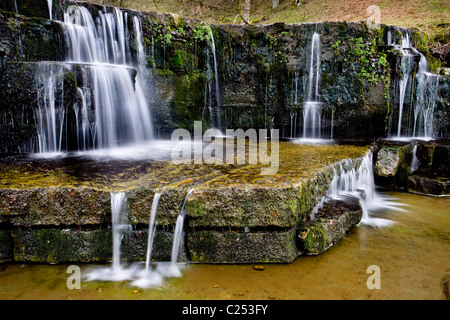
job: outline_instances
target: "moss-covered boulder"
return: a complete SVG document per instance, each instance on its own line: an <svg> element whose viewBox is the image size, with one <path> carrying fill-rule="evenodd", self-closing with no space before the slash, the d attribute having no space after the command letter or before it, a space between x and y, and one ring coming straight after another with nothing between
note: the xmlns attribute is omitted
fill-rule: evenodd
<svg viewBox="0 0 450 320"><path fill-rule="evenodd" d="M300 251L309 255L317 255L327 250L336 243L348 233L362 220L362 210L356 199L349 199L346 201L332 201L324 204L324 207L319 210L317 216L304 224L299 230L298 236L299 248Z"/></svg>
<svg viewBox="0 0 450 320"><path fill-rule="evenodd" d="M411 168L410 168L412 157L412 150L413 148L411 144L400 144L398 145L384 145L377 151L374 172L377 184L396 189L405 187L407 178L411 173Z"/></svg>

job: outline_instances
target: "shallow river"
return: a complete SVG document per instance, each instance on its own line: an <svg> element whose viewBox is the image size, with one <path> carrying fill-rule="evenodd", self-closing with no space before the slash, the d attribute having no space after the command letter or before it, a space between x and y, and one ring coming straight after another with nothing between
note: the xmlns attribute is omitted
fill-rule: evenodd
<svg viewBox="0 0 450 320"><path fill-rule="evenodd" d="M404 211L380 212L378 216L395 221L393 225L379 229L362 225L358 226L335 246L319 256L301 256L291 264L275 265L262 265L265 270L259 271L254 269L254 265L211 265L189 264L183 268L181 278L168 278L162 287L153 289L143 289L130 286L129 281L119 282L81 281L81 288L69 290L67 286L67 265L30 265L18 264L0 265L0 299L203 299L386 299L446 299L444 287L450 283L450 197L436 198L392 191L390 195L405 205ZM372 275L366 271L371 264L380 267L380 289L367 289L367 279ZM82 274L96 267L92 265L80 265Z"/></svg>

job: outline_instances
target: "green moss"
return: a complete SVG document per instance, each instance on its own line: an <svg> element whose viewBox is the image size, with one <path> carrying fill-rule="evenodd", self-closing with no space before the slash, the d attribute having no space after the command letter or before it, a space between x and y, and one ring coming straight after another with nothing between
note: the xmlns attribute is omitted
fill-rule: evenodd
<svg viewBox="0 0 450 320"><path fill-rule="evenodd" d="M316 254L320 253L324 251L326 247L326 237L325 233L320 224L316 224L309 227L307 229L308 234L304 240L303 244L303 248L307 251L312 254Z"/></svg>
<svg viewBox="0 0 450 320"><path fill-rule="evenodd" d="M175 50L175 56L169 58L169 63L171 68L183 68L184 64L184 61L181 53L180 50Z"/></svg>

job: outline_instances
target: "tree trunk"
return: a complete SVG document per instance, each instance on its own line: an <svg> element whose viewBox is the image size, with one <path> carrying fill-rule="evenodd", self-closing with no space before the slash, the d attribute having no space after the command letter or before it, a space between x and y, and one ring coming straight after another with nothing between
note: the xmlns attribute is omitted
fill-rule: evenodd
<svg viewBox="0 0 450 320"><path fill-rule="evenodd" d="M279 0L272 0L272 7L273 9L277 7L279 4Z"/></svg>

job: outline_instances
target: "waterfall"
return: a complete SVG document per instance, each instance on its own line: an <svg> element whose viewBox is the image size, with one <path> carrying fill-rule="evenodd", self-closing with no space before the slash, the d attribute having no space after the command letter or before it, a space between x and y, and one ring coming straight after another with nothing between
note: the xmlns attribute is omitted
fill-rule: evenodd
<svg viewBox="0 0 450 320"><path fill-rule="evenodd" d="M211 112L211 123L212 127L221 129L221 110L220 93L219 80L218 67L216 53L216 48L213 34L211 29L210 28L210 33L211 43L213 55L214 66L215 80L215 93L216 101L215 112Z"/></svg>
<svg viewBox="0 0 450 320"><path fill-rule="evenodd" d="M164 277L181 277L180 265L178 259L180 249L183 243L184 233L183 229L186 213L185 205L189 196L194 189L190 189L184 198L183 203L176 222L173 239L171 258L170 262L156 262L156 268L152 269L150 263L154 240L156 232L155 224L157 209L161 194L155 193L152 204L149 221L147 245L147 253L144 269L141 264L137 263L126 266L121 265L121 245L124 234L124 230L131 230L126 207L127 197L125 192L111 192L111 198L112 231L113 245L112 243L113 254L112 265L109 267L97 268L87 273L85 277L87 281L97 280L104 281L119 281L130 280L132 286L144 288L153 287L162 285Z"/></svg>
<svg viewBox="0 0 450 320"><path fill-rule="evenodd" d="M319 98L320 88L320 62L321 58L320 51L320 35L316 32L313 33L311 44L311 49L309 59L309 71L307 80L308 84L306 90L306 100L303 104L303 138L298 140L300 142L323 142L323 135L321 131L322 123L322 103Z"/></svg>
<svg viewBox="0 0 450 320"><path fill-rule="evenodd" d="M409 33L402 34L402 39L401 50L402 54L401 65L402 78L400 79L399 86L399 115L397 131L397 137L401 136L404 102L409 80L414 67L414 62L413 57L409 51L411 47L410 42L409 35Z"/></svg>
<svg viewBox="0 0 450 320"><path fill-rule="evenodd" d="M35 118L37 125L38 150L40 153L61 152L63 140L63 132L65 119L64 96L64 76L65 72L64 65L48 63L41 63L38 68L35 75L35 81L37 88L37 107L35 110Z"/></svg>
<svg viewBox="0 0 450 320"><path fill-rule="evenodd" d="M131 276L131 272L121 265L121 250L122 240L124 236L124 231L132 229L129 223L126 205L127 200L125 192L111 192L111 217L112 239L112 263L111 267L95 269L87 274L86 277L87 281L97 280L106 281L118 281L129 280Z"/></svg>
<svg viewBox="0 0 450 320"><path fill-rule="evenodd" d="M122 269L120 262L120 252L121 244L123 237L123 230L130 229L132 228L127 222L128 218L126 212L126 192L119 192L117 193L111 193L111 203L112 223L113 245L113 259L112 266L113 272L118 272Z"/></svg>
<svg viewBox="0 0 450 320"><path fill-rule="evenodd" d="M150 218L149 222L148 237L147 253L146 260L146 266L145 268L146 272L149 272L152 251L154 239L156 231L156 227L155 220L156 216L157 208L161 194L159 193L155 193L152 204Z"/></svg>
<svg viewBox="0 0 450 320"><path fill-rule="evenodd" d="M184 233L183 228L186 214L185 205L188 198L194 189L190 189L186 195L183 202L182 207L177 218L174 233L174 238L172 248L171 260L169 266L164 268L160 268L160 272L161 272L166 276L178 277L182 275L178 265L179 250L183 243Z"/></svg>
<svg viewBox="0 0 450 320"><path fill-rule="evenodd" d="M419 160L417 156L417 152L418 144L414 144L413 148L411 164L410 163L411 173L412 173L418 170L419 166Z"/></svg>
<svg viewBox="0 0 450 320"><path fill-rule="evenodd" d="M70 5L64 14L63 26L67 48L67 57L64 64L75 74L78 81L79 95L91 97L83 101L87 104L83 108L77 107L73 108L77 121L89 119L89 125L85 123L79 123L75 124L77 131L73 138L69 135L68 139L79 139L74 144L79 146L78 152L89 148L99 149L112 148L123 145L140 143L153 139L151 118L143 87L144 82L142 65L145 61L145 57L142 42L142 33L136 17L133 18L137 48L137 69L130 46L130 36L127 23L129 15L116 8L108 12L106 7L98 13L98 17L94 19L88 9L82 6ZM39 138L39 152L51 152L68 151L69 140L65 146L43 139ZM38 116L38 127L47 127L49 122L41 122ZM57 107L60 113L64 113L64 104ZM79 112L84 112L93 115L87 118ZM52 92L47 92L47 99L51 100ZM87 126L91 128L88 134ZM54 130L50 128L45 130Z"/></svg>
<svg viewBox="0 0 450 320"><path fill-rule="evenodd" d="M318 99L319 91L320 71L319 73L320 63L320 38L319 34L315 32L312 37L311 52L309 64L308 86L306 95L307 99L304 104L303 117L303 138L320 139L320 131L321 129L319 124L320 120L320 103ZM308 132L308 127L311 130Z"/></svg>
<svg viewBox="0 0 450 320"><path fill-rule="evenodd" d="M370 213L385 209L400 210L399 204L394 202L389 198L378 193L376 189L373 170L372 153L368 153L362 160L358 168L350 168L348 163L340 164L338 170L334 169L334 175L326 195L313 210L313 217L317 213L319 208L323 206L324 202L332 200L343 200L347 197L357 198L363 211L362 218L360 224L364 224L376 227L381 227L390 225L394 222L386 219L376 218L372 217Z"/></svg>
<svg viewBox="0 0 450 320"><path fill-rule="evenodd" d="M49 19L52 20L53 20L53 13L52 15L53 11L52 8L53 4L53 0L47 0L48 7L49 13Z"/></svg>
<svg viewBox="0 0 450 320"><path fill-rule="evenodd" d="M387 44L396 47L401 50L402 56L400 64L401 76L398 82L398 92L397 96L398 106L398 117L396 135L390 134L391 138L404 140L403 139L417 138L429 140L434 137L433 124L434 114L438 98L439 76L428 72L428 65L426 57L416 49L411 46L410 36L407 30L402 30L402 34L401 45L396 45L392 38L391 32L389 29ZM407 111L406 97L410 97L411 101L411 110ZM416 70L416 57L421 57ZM417 70L415 78L411 75Z"/></svg>
<svg viewBox="0 0 450 320"><path fill-rule="evenodd" d="M417 83L416 98L414 105L414 119L412 135L414 137L432 138L434 133L433 130L433 120L436 107L436 103L438 99L439 75L433 74L428 72L428 65L427 60L424 55L420 53L419 69L416 78Z"/></svg>
<svg viewBox="0 0 450 320"><path fill-rule="evenodd" d="M152 270L151 270L150 266L153 244L156 232L156 226L155 221L157 210L158 205L161 194L159 193L155 193L152 204L149 222L148 235L147 252L145 265L145 269L140 272L138 272L134 275L134 279L131 284L138 287L145 288L159 286L162 284L163 278L161 274Z"/></svg>

